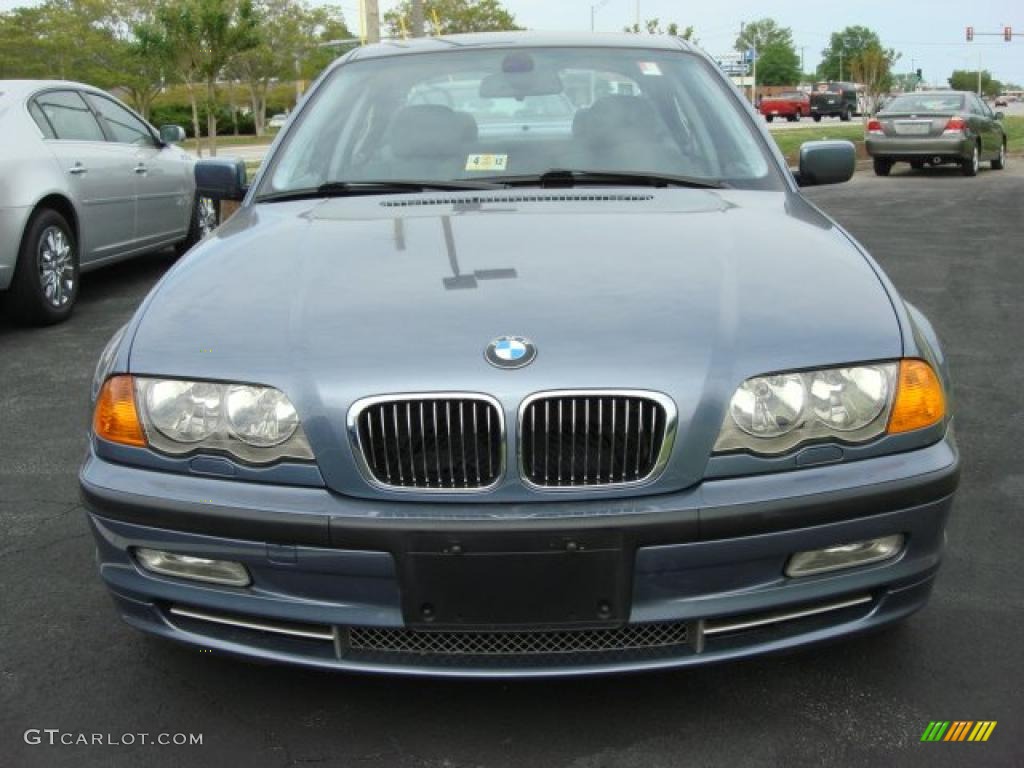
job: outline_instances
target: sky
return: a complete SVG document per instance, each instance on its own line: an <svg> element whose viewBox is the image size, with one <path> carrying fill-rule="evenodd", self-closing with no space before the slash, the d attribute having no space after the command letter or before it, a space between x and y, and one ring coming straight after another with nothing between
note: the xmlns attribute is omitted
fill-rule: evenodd
<svg viewBox="0 0 1024 768"><path fill-rule="evenodd" d="M980 58L982 68L991 71L996 79L1024 84L1024 34L1004 42L1000 31L1006 24L1024 33L1024 3L1020 0L980 0L970 4L959 0L860 0L804 2L793 0L744 0L689 2L682 0L638 0L642 19L659 18L664 26L673 21L684 27L693 24L699 43L712 55L731 51L741 22L770 17L792 30L798 53L803 52L806 72L815 68L832 32L857 23L876 30L885 45L903 53L895 68L899 73L921 68L926 82L943 86L953 69L976 69ZM514 14L519 25L532 29L558 31L589 29L593 5L596 31L616 32L637 19L637 0L504 0L505 7ZM358 0L335 0L322 4L340 5L352 28L358 28ZM999 32L999 37L977 36L972 44L965 41L965 28L972 25L976 32ZM22 0L0 0L0 10L33 3ZM398 4L396 0L379 0L382 12Z"/></svg>

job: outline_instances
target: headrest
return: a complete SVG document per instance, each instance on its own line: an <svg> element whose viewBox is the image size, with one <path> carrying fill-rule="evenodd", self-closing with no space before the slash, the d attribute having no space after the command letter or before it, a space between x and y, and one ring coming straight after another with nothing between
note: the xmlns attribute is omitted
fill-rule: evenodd
<svg viewBox="0 0 1024 768"><path fill-rule="evenodd" d="M477 122L467 113L455 111L444 105L415 105L402 108L394 117L389 128L389 143L395 155L401 157L417 157L438 155L447 156L455 155L466 151L466 145L475 141L477 137Z"/></svg>
<svg viewBox="0 0 1024 768"><path fill-rule="evenodd" d="M591 107L577 111L573 123L573 135L590 143L614 143L648 139L657 136L661 120L655 109L649 100L641 96L625 95L609 95L597 99Z"/></svg>

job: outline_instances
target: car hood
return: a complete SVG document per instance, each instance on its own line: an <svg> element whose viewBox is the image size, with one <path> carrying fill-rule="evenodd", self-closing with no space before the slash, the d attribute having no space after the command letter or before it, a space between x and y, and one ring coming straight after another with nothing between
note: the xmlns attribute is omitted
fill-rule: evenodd
<svg viewBox="0 0 1024 768"><path fill-rule="evenodd" d="M383 393L451 390L487 392L504 401L511 424L519 401L528 393L555 388L643 388L667 393L678 403L680 424L705 462L730 394L744 378L771 371L899 357L902 339L891 300L871 265L840 230L798 196L779 192L578 189L367 197L246 206L168 274L148 300L131 348L130 368L137 373L256 382L280 387L294 400L308 431L340 450L346 408L357 398ZM488 341L505 334L529 337L539 349L534 364L519 370L494 369L483 357ZM679 484L700 476L702 462L674 477Z"/></svg>

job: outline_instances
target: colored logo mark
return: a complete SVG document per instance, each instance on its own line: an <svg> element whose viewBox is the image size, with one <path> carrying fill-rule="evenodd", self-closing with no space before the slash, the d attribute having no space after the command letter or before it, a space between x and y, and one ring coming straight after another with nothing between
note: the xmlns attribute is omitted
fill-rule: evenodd
<svg viewBox="0 0 1024 768"><path fill-rule="evenodd" d="M983 742L988 740L998 721L930 721L921 737L921 741L935 742L939 741L956 742L970 741L975 742Z"/></svg>

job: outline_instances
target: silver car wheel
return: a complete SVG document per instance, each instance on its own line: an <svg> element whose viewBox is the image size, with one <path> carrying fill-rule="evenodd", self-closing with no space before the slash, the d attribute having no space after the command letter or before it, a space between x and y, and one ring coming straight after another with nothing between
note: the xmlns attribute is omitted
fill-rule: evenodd
<svg viewBox="0 0 1024 768"><path fill-rule="evenodd" d="M208 236L217 226L217 212L215 203L211 198L205 197L199 197L197 205L198 229L199 239L201 240Z"/></svg>
<svg viewBox="0 0 1024 768"><path fill-rule="evenodd" d="M1005 143L1000 145L999 162L1000 167L1004 167L1006 163L1006 147Z"/></svg>
<svg viewBox="0 0 1024 768"><path fill-rule="evenodd" d="M973 150L972 160L972 164L975 174L980 170L980 152L976 144Z"/></svg>
<svg viewBox="0 0 1024 768"><path fill-rule="evenodd" d="M64 307L71 299L75 285L75 274L72 247L64 231L56 226L48 226L40 237L37 249L37 262L42 290L48 303L57 308Z"/></svg>

